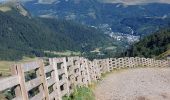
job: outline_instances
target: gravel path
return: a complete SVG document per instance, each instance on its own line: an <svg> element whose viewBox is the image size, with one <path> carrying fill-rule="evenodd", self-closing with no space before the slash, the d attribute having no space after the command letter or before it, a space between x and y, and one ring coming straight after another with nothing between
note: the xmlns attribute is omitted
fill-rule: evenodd
<svg viewBox="0 0 170 100"><path fill-rule="evenodd" d="M140 68L138 69L134 69L124 70L120 72L111 74L109 75L100 82L99 83L94 91L96 98L96 100L170 100L170 68Z"/></svg>

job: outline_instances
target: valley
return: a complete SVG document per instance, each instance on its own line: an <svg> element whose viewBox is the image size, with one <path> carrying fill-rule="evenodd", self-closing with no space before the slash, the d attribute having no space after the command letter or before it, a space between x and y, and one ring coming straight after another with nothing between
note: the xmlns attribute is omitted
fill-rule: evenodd
<svg viewBox="0 0 170 100"><path fill-rule="evenodd" d="M95 0L90 0L77 2L73 0L63 1L52 1L48 4L44 3L41 3L45 1L38 1L30 0L30 1L19 3L21 2L14 2L1 5L1 9L0 16L2 20L1 21L4 25L0 27L2 39L0 39L2 47L0 48L0 52L3 52L0 56L2 60L17 60L22 59L23 56L34 57L43 57L47 56L49 57L60 56L81 55L90 59L99 58L114 57L118 57L126 55L133 56L126 50L132 51L132 45L134 45L140 41L145 37L165 29L169 27L170 19L170 12L166 9L170 9L170 4L165 4L153 3L142 5L129 5L125 7L124 5L117 3L105 3L99 2ZM160 54L164 52L169 49L169 46L165 46L163 51L155 51ZM135 55L149 57L147 54L134 54ZM14 42L16 46L14 48ZM155 56L154 54L151 56Z"/></svg>
<svg viewBox="0 0 170 100"><path fill-rule="evenodd" d="M83 24L103 29L104 33L109 31L105 28L109 28L110 33L116 33L131 34L133 29L133 35L136 36L141 36L149 34L154 32L164 27L167 27L168 25L169 20L170 16L170 6L169 4L159 3L154 3L139 5L130 5L126 6L121 3L106 3L100 2L96 0L81 0L78 2L75 0L66 0L68 1L60 0L54 1L53 3L45 5L33 0L33 1L28 2L24 3L24 5L34 16L38 16L48 18L60 18L68 20L72 20ZM101 0L104 1L106 0Z"/></svg>
<svg viewBox="0 0 170 100"><path fill-rule="evenodd" d="M170 73L170 4L169 0L85 0L0 0L0 86L0 100L73 100L154 100L170 100Z"/></svg>
<svg viewBox="0 0 170 100"><path fill-rule="evenodd" d="M4 23L3 24L0 28L0 45L1 43L0 52L1 52L0 57L1 60L18 60L22 59L23 56L33 57L54 56L53 54L44 53L44 51L48 51L63 52L69 50L67 51L79 52L83 53L84 52L89 52L94 49L98 47L105 46L110 46L114 45L113 42L114 40L100 31L94 28L90 27L71 21L62 20L56 19L38 18L31 17L27 11L28 15L26 17L21 11L20 13L21 4L19 8L7 4L6 7L10 8L12 10L5 12L0 12L0 19L1 17L0 23Z"/></svg>
<svg viewBox="0 0 170 100"><path fill-rule="evenodd" d="M43 4L33 0L28 2L22 3L25 7L34 17L63 19L69 21L73 21L96 29L99 30L106 35L113 39L113 45L110 46L116 46L116 47L113 51L109 52L109 53L115 57L114 53L115 54L118 54L127 50L133 44L139 41L144 37L154 33L169 26L170 20L170 4L166 3L162 3L156 2L145 4L137 5L139 4L130 5L122 4L121 2L113 3L109 1L101 0L79 0L81 1L73 0L66 0L68 1L61 0L53 1L52 3L48 4ZM99 53L108 57L108 51L107 53L105 50ZM98 53L91 53L95 55ZM85 54L92 55L88 53L87 53ZM89 58L93 58L95 57L91 57Z"/></svg>

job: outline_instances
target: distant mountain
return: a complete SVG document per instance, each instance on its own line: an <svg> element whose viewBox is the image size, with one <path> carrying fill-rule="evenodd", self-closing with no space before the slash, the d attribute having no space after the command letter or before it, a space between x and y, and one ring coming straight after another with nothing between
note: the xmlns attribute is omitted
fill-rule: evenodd
<svg viewBox="0 0 170 100"><path fill-rule="evenodd" d="M24 56L45 56L43 51L62 51L69 50L74 51L89 52L94 49L98 47L112 43L112 39L106 35L104 35L101 31L91 27L86 26L76 23L69 21L53 19L33 18L31 16L27 16L23 15L17 7L11 6L6 6L4 4L0 11L0 43L0 59L11 60L21 59L23 55ZM8 8L8 9L4 11L4 9ZM3 12L2 10L3 7Z"/></svg>
<svg viewBox="0 0 170 100"><path fill-rule="evenodd" d="M170 1L168 0L97 0L104 3L123 3L125 5L138 5L152 3L166 3L170 4Z"/></svg>
<svg viewBox="0 0 170 100"><path fill-rule="evenodd" d="M17 0L5 0L2 2L0 2L0 11L5 12L7 12L13 9L17 10L21 15L29 17L32 15L25 9L25 7L21 4L22 3Z"/></svg>
<svg viewBox="0 0 170 100"><path fill-rule="evenodd" d="M144 37L142 40L135 44L128 50L127 51L125 54L125 55L130 56L134 56L149 57L154 57L158 56L161 57L165 57L165 54L167 57L169 53L170 55L170 28L166 28L168 29L164 29L157 32L149 36Z"/></svg>
<svg viewBox="0 0 170 100"><path fill-rule="evenodd" d="M129 34L135 36L141 36L149 34L159 30L160 29L169 25L170 21L170 4L163 4L161 0L157 1L157 3L150 2L149 4L135 5L126 5L117 1L128 2L128 0L101 0L99 3L99 0L55 0L49 4L41 3L39 3L41 2L36 0L32 0L24 3L24 6L35 16L37 16L49 18L57 18L76 21L90 26L99 28L103 30L106 34L113 35L116 33L125 34ZM149 1L150 0L145 0L145 2ZM130 3L133 0L129 0ZM112 1L116 1L113 4Z"/></svg>

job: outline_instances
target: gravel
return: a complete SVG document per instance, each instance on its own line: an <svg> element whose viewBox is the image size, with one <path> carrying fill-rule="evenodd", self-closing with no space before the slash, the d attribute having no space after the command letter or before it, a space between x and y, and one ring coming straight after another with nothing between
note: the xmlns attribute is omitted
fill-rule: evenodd
<svg viewBox="0 0 170 100"><path fill-rule="evenodd" d="M170 68L139 68L137 69L132 69L124 70L120 72L111 74L107 76L101 81L99 83L94 91L96 98L96 100L170 100Z"/></svg>

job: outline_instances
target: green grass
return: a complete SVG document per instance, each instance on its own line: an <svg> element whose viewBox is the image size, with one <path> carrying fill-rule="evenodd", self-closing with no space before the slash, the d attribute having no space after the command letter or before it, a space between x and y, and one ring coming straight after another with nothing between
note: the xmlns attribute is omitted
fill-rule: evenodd
<svg viewBox="0 0 170 100"><path fill-rule="evenodd" d="M113 74L114 73L118 73L126 70L127 69L129 68L122 68L120 69L113 69L112 71L104 73L101 74L101 79L107 77L107 75Z"/></svg>
<svg viewBox="0 0 170 100"><path fill-rule="evenodd" d="M89 51L93 53L97 52L97 53L102 51L99 50L103 49L101 47L100 48L96 48L92 51Z"/></svg>
<svg viewBox="0 0 170 100"><path fill-rule="evenodd" d="M105 48L105 50L112 50L116 49L116 46L112 46Z"/></svg>
<svg viewBox="0 0 170 100"><path fill-rule="evenodd" d="M77 56L81 55L81 52L70 51L68 50L66 51L61 52L51 51L43 51L46 53L55 54L53 55L62 56L73 56L71 55Z"/></svg>
<svg viewBox="0 0 170 100"><path fill-rule="evenodd" d="M91 89L87 87L77 87L74 91L69 97L65 96L61 99L64 100L95 100L95 97L93 93L92 89Z"/></svg>
<svg viewBox="0 0 170 100"><path fill-rule="evenodd" d="M155 58L160 59L166 59L167 56L170 55L170 50L168 50Z"/></svg>
<svg viewBox="0 0 170 100"><path fill-rule="evenodd" d="M8 100L4 97L6 96L1 92L0 93L0 100Z"/></svg>

